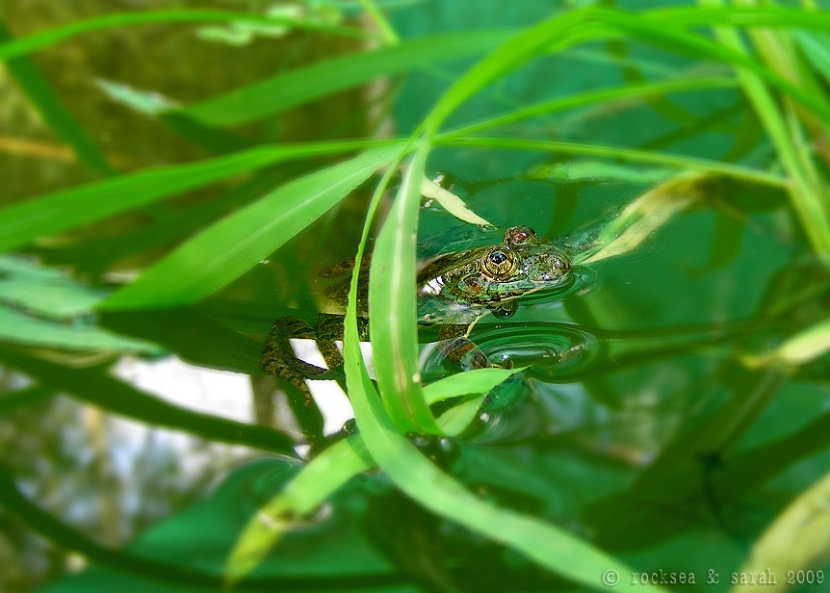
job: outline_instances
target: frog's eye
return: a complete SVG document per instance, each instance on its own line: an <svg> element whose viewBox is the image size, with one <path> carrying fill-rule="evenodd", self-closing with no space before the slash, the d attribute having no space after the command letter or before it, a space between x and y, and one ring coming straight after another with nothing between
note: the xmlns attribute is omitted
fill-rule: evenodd
<svg viewBox="0 0 830 593"><path fill-rule="evenodd" d="M514 253L505 247L500 247L492 250L483 258L483 267L485 272L497 280L504 280L512 274L516 267L516 259Z"/></svg>
<svg viewBox="0 0 830 593"><path fill-rule="evenodd" d="M539 245L539 241L533 229L527 226L515 226L508 229L505 234L504 243L509 246Z"/></svg>

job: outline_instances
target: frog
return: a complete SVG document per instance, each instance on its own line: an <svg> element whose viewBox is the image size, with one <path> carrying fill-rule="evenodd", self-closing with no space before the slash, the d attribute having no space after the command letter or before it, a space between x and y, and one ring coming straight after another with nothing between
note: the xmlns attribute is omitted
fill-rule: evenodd
<svg viewBox="0 0 830 593"><path fill-rule="evenodd" d="M544 290L564 287L573 279L570 258L550 244L542 242L530 226L512 226L506 230L501 243L441 254L419 262L416 269L418 320L419 326L438 326L438 348L442 355L465 370L495 366L469 337L471 330L480 319L489 314L501 319L508 319L518 310L520 297ZM283 317L274 323L264 345L260 362L261 369L290 383L302 392L306 406L311 405L312 397L306 382L343 364L342 356L335 343L343 338L343 319L355 260L347 261L319 272L321 278L346 277L325 289L325 301L314 327L297 317ZM359 336L362 341L369 338L368 278L371 259L371 254L364 259L359 273L357 303ZM297 358L290 343L291 338L314 339L329 369L322 368Z"/></svg>

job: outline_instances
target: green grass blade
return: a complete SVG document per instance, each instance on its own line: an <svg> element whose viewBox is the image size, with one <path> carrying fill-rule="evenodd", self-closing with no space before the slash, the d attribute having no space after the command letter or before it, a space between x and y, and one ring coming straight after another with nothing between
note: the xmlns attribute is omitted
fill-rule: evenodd
<svg viewBox="0 0 830 593"><path fill-rule="evenodd" d="M417 290L415 285L416 267L417 226L420 202L420 186L423 178L428 150L423 145L416 153L405 174L398 195L376 242L369 282L370 330L374 352L383 353L383 357L376 357L376 371L378 383L386 405L397 425L404 431L419 430L440 435L440 431L424 398L418 366L419 347L417 334L416 307Z"/></svg>
<svg viewBox="0 0 830 593"><path fill-rule="evenodd" d="M799 31L794 33L795 38L805 55L813 66L820 72L826 81L830 81L830 34L822 32L816 32L810 33L803 31Z"/></svg>
<svg viewBox="0 0 830 593"><path fill-rule="evenodd" d="M737 67L737 74L745 93L752 104L767 133L776 150L783 167L791 179L789 190L790 200L814 250L820 254L830 253L830 211L823 197L827 197L824 183L820 181L810 157L798 148L798 139L792 132L799 127L794 119L790 127L779 107L776 98L766 86L770 79L758 75L762 73L753 69ZM743 40L735 30L719 26L715 31L716 36L724 46L731 48L736 53L745 53ZM700 0L700 4L719 5L721 0Z"/></svg>
<svg viewBox="0 0 830 593"><path fill-rule="evenodd" d="M349 141L345 142L316 143L280 146L264 146L226 156L191 163L141 171L32 198L24 202L0 209L0 252L24 245L36 238L56 233L150 203L166 197L286 160L346 152L390 143L388 141Z"/></svg>
<svg viewBox="0 0 830 593"><path fill-rule="evenodd" d="M353 477L376 466L368 452L360 435L353 435L327 449L314 459L276 496L266 503L248 523L236 541L226 563L225 574L229 583L235 582L246 575L258 565L266 554L295 523L314 511L328 497ZM489 369L479 369L465 373L460 373L433 383L423 390L430 404L457 396L488 391L519 370ZM444 414L438 422L455 434L465 428L481 403L482 396L476 401L471 400L453 408Z"/></svg>
<svg viewBox="0 0 830 593"><path fill-rule="evenodd" d="M284 25L304 30L330 33L363 39L373 37L361 29L324 25L296 19L220 10L201 10L175 9L173 10L150 10L108 14L74 22L0 44L0 60L7 60L40 50L81 34L98 30L136 25L166 23L245 22Z"/></svg>
<svg viewBox="0 0 830 593"><path fill-rule="evenodd" d="M807 108L826 123L830 123L830 104L822 97L812 94L765 66L760 62L731 45L722 45L698 34L688 33L667 22L653 22L649 19L616 11L599 10L597 14L603 22L641 41L678 53L688 53L699 59L707 59L746 69L792 98Z"/></svg>
<svg viewBox="0 0 830 593"><path fill-rule="evenodd" d="M519 150L534 150L567 154L576 154L623 159L631 161L657 164L684 170L692 170L723 175L744 181L762 184L780 188L789 188L789 183L787 179L777 175L738 165L733 165L711 160L657 152L625 148L607 145L594 145L572 142L490 137L462 137L440 136L435 143L439 145L466 146L481 146Z"/></svg>
<svg viewBox="0 0 830 593"><path fill-rule="evenodd" d="M359 2L365 12L378 29L385 42L389 45L394 45L399 43L400 39L391 24L372 0L359 0Z"/></svg>
<svg viewBox="0 0 830 593"><path fill-rule="evenodd" d="M45 348L114 355L121 353L143 354L151 356L158 356L164 353L162 348L154 344L141 340L125 337L95 326L73 327L65 323L42 320L13 312L4 308L0 308L0 340L9 344L18 344L34 348Z"/></svg>
<svg viewBox="0 0 830 593"><path fill-rule="evenodd" d="M496 46L512 33L504 31L481 31L477 32L445 34L421 38L394 46L367 52L362 52L324 61L308 67L293 70L183 109L182 113L187 114L209 125L226 126L238 125L279 113L296 106L364 83L380 76L400 73L422 65L449 62L481 53Z"/></svg>
<svg viewBox="0 0 830 593"><path fill-rule="evenodd" d="M818 11L807 11L770 5L761 7L713 6L679 6L653 9L636 15L654 22L686 27L725 25L745 27L795 28L814 29L830 29L830 13Z"/></svg>
<svg viewBox="0 0 830 593"><path fill-rule="evenodd" d="M430 511L513 548L549 570L600 591L608 589L602 582L602 575L611 569L624 576L631 571L627 567L563 529L494 505L478 498L469 492L458 482L440 470L422 455L397 429L383 407L363 364L359 348L354 300L357 282L353 276L352 293L346 319L344 350L348 389L360 431L367 449L375 461L402 491ZM664 590L652 585L633 586L624 577L618 584L619 590L638 590L656 593Z"/></svg>
<svg viewBox="0 0 830 593"><path fill-rule="evenodd" d="M443 138L465 135L532 118L541 115L582 107L593 104L633 98L639 98L674 92L691 92L709 89L736 88L738 83L734 78L722 77L694 77L623 85L597 90L583 92L543 102L502 115L453 130L439 136Z"/></svg>
<svg viewBox="0 0 830 593"><path fill-rule="evenodd" d="M120 290L99 307L110 310L174 306L194 302L225 286L261 261L319 217L377 170L390 162L401 150L400 144L368 151L350 160L318 171L285 184L259 200L216 223L182 245L144 272L136 281Z"/></svg>
<svg viewBox="0 0 830 593"><path fill-rule="evenodd" d="M52 132L71 147L79 162L101 175L110 175L113 171L99 147L77 122L58 97L32 61L24 56L6 62L8 72L42 117ZM13 38L4 25L0 22L0 42L12 42Z"/></svg>
<svg viewBox="0 0 830 593"><path fill-rule="evenodd" d="M569 48L579 43L619 37L623 35L675 52L683 52L699 58L745 67L802 104L826 122L830 122L830 110L825 101L816 98L748 56L720 45L701 35L686 32L672 23L649 18L649 12L634 14L613 10L589 7L553 17L516 35L480 61L457 80L441 98L428 118L429 135L434 133L449 114L475 93L501 76L513 71L534 57ZM698 18L706 17L705 11L700 11ZM716 18L728 18L725 13Z"/></svg>
<svg viewBox="0 0 830 593"><path fill-rule="evenodd" d="M331 446L310 462L285 488L281 493L266 503L248 523L238 538L226 562L225 575L228 583L234 583L255 568L286 531L294 527L296 522L316 509L329 496L354 476L375 466L359 435L354 435Z"/></svg>
<svg viewBox="0 0 830 593"><path fill-rule="evenodd" d="M524 368L509 369L495 368L482 368L451 375L424 387L424 395L427 402L431 404L455 397L485 393L491 390L514 374L521 372Z"/></svg>
<svg viewBox="0 0 830 593"><path fill-rule="evenodd" d="M21 407L36 404L55 395L55 390L50 388L38 385L4 392L0 396L0 414L7 414L13 410Z"/></svg>

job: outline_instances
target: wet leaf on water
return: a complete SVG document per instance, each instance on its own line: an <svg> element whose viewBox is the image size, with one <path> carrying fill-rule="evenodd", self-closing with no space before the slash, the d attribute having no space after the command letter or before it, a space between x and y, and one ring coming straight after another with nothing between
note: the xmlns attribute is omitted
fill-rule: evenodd
<svg viewBox="0 0 830 593"><path fill-rule="evenodd" d="M647 192L632 202L613 220L601 231L595 247L575 258L575 263L584 264L594 262L628 253L636 249L656 230L665 224L676 214L684 210L701 199L701 185L707 176L695 174L677 176Z"/></svg>
<svg viewBox="0 0 830 593"><path fill-rule="evenodd" d="M439 203L446 211L462 221L481 226L495 226L471 210L467 206L461 198L440 186L424 176L420 188L421 196L428 198L433 199Z"/></svg>

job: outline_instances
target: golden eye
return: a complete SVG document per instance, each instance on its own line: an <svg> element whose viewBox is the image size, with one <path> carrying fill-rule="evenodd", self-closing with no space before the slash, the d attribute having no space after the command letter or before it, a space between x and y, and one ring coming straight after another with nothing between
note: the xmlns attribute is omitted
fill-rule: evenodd
<svg viewBox="0 0 830 593"><path fill-rule="evenodd" d="M516 267L516 259L514 253L504 247L498 247L489 252L483 259L483 267L485 272L497 280L505 280L512 274Z"/></svg>

